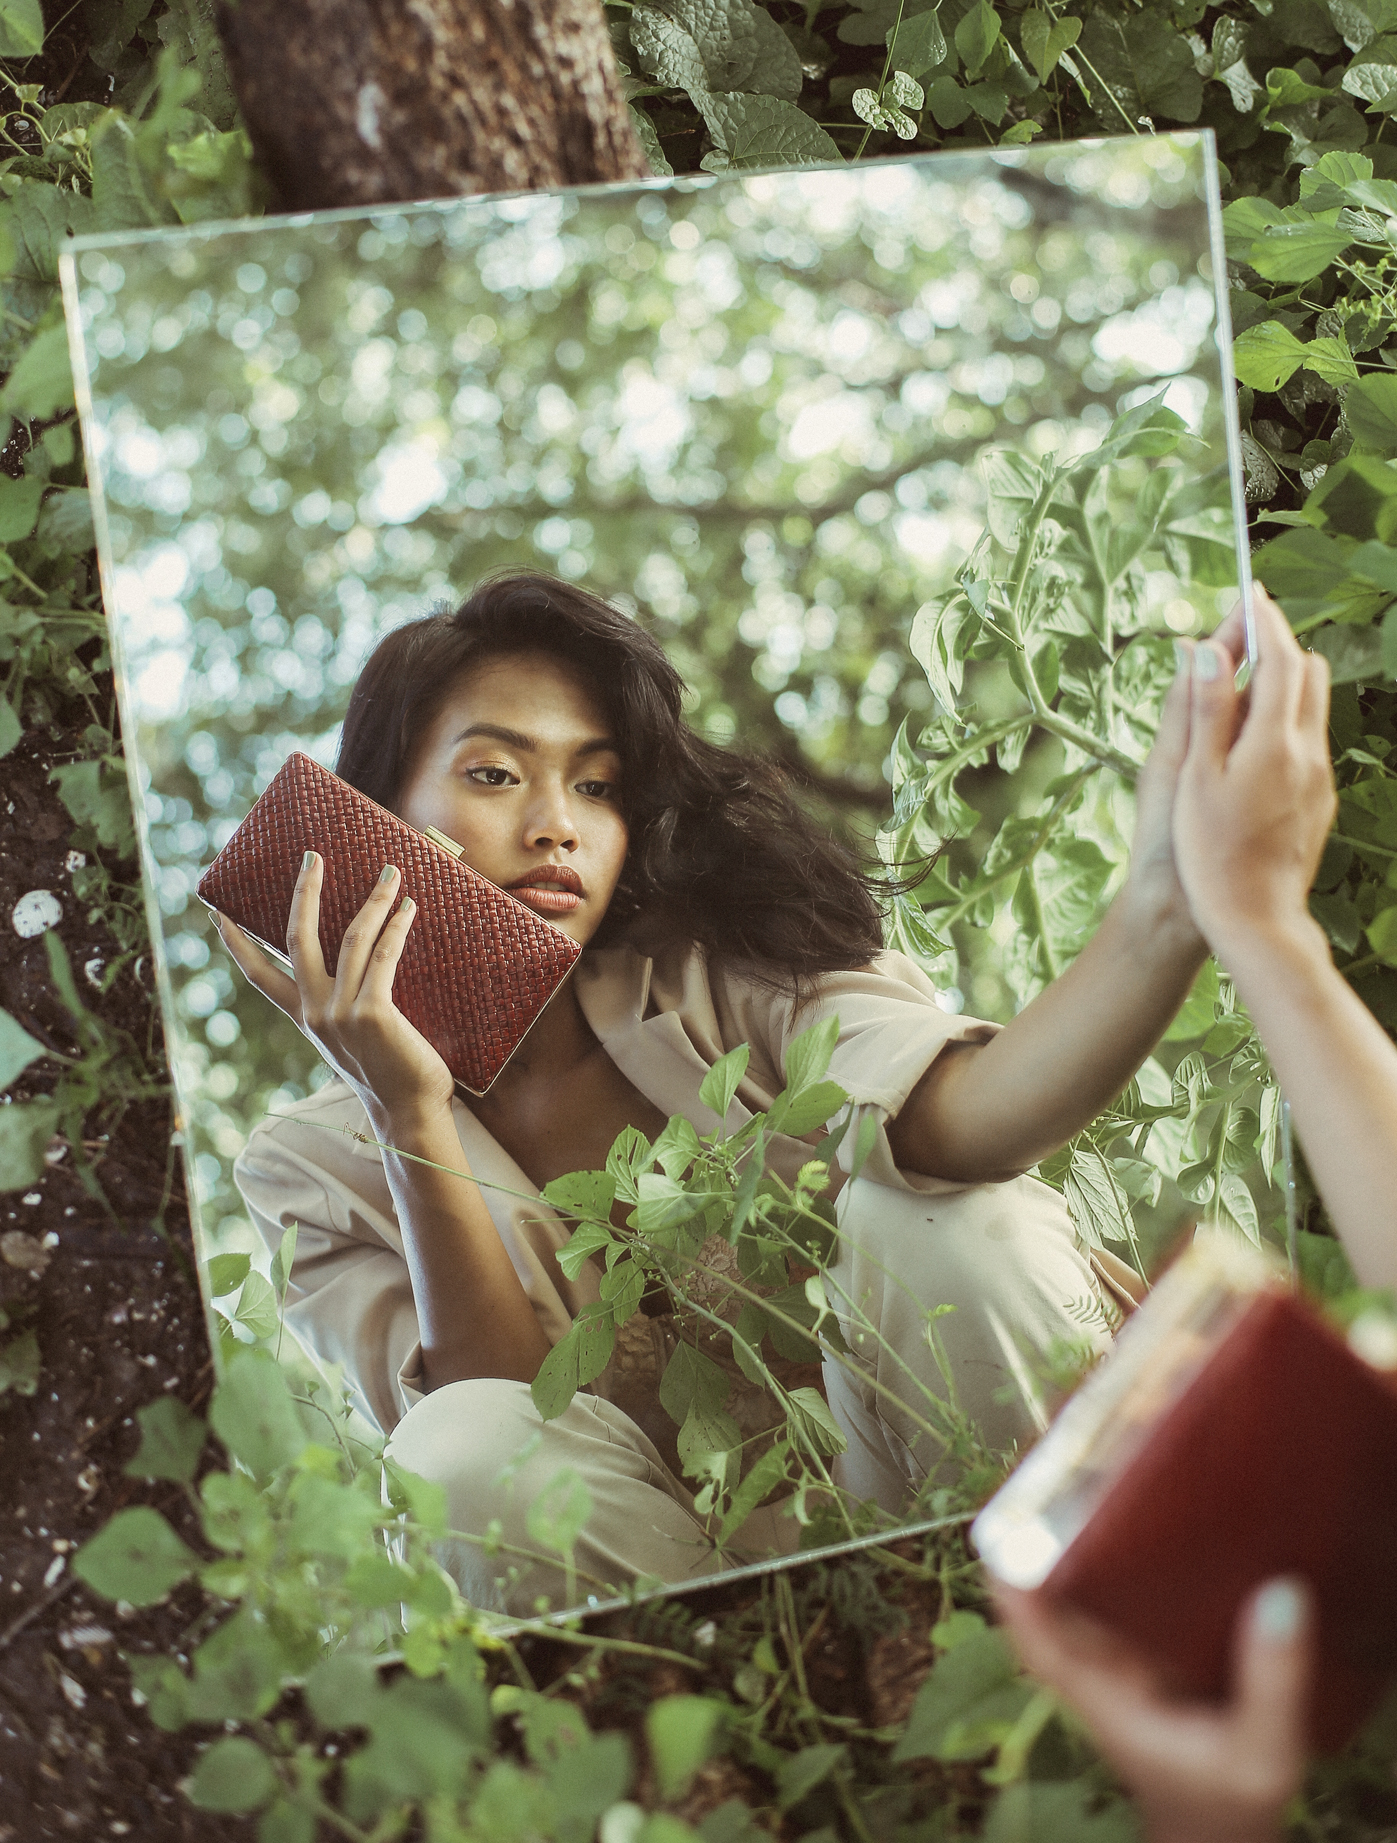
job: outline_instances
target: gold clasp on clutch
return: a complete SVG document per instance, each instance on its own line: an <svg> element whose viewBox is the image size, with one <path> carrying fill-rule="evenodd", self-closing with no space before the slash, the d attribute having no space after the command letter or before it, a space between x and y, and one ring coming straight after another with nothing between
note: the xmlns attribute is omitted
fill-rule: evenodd
<svg viewBox="0 0 1397 1843"><path fill-rule="evenodd" d="M464 855L464 847L432 826L429 825L422 829L426 837L458 859Z"/></svg>

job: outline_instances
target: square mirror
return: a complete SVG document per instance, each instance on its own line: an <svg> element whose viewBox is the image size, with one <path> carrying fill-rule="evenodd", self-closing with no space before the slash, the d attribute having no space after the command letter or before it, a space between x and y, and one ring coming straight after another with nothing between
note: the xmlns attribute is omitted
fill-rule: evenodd
<svg viewBox="0 0 1397 1843"><path fill-rule="evenodd" d="M989 1184L957 1182L897 1119L929 1068L1027 1003L1079 948L1116 884L1129 841L1130 788L1173 668L1171 635L1207 632L1236 597L1239 567L1211 138L1184 133L78 239L62 277L190 1188L218 1345L266 1347L356 1464L388 1458L443 1485L453 1531L440 1559L472 1603L505 1617L708 1575L970 1509L1006 1453L1032 1437L1055 1379L1108 1343L1138 1250L1132 1217L1102 1227L1059 1166ZM485 1099L450 1094L405 1036L375 1064L362 1016L304 1035L272 961L251 986L195 893L200 876L294 752L335 770L422 831L431 822L495 883L584 866L519 898L588 943L576 971Z"/></svg>

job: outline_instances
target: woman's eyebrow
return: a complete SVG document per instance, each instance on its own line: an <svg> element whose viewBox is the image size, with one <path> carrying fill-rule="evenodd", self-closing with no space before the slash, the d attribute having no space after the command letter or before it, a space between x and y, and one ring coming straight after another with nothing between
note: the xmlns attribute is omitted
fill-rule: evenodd
<svg viewBox="0 0 1397 1843"><path fill-rule="evenodd" d="M501 726L488 723L478 723L467 727L453 739L452 748L475 737L486 737L500 741L523 752L536 753L540 749L537 740L529 735ZM613 740L608 737L599 737L583 741L573 751L574 757L582 757L603 753L619 753Z"/></svg>

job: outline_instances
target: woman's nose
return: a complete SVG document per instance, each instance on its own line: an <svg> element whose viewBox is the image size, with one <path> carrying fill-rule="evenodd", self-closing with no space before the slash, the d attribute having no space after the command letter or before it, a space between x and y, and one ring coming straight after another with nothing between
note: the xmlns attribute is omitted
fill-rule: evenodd
<svg viewBox="0 0 1397 1843"><path fill-rule="evenodd" d="M541 790L528 815L525 842L529 848L561 848L570 851L576 849L580 841L572 802L565 787L558 786Z"/></svg>

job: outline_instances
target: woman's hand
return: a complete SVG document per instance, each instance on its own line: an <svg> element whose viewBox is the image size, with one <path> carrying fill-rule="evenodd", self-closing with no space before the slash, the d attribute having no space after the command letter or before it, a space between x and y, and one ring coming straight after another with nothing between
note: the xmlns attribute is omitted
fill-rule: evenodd
<svg viewBox="0 0 1397 1843"><path fill-rule="evenodd" d="M295 978L276 968L228 918L215 917L223 943L248 980L297 1025L325 1059L357 1092L372 1120L426 1120L450 1111L454 1081L442 1057L392 1002L393 979L416 909L410 898L392 906L400 884L399 870L389 865L343 936L334 978L327 971L319 935L319 907L323 869L320 855L307 851L292 899L286 940Z"/></svg>
<svg viewBox="0 0 1397 1843"><path fill-rule="evenodd" d="M1141 1805L1150 1843L1271 1843L1280 1837L1281 1813L1302 1782L1305 1768L1305 1711L1312 1657L1308 1595L1299 1582L1279 1580L1262 1587L1241 1616L1236 1636L1233 1699L1223 1707L1166 1700L1146 1662L1103 1628L1054 1607L1040 1592L1025 1592L991 1581L1000 1614L1027 1669L1059 1693L1084 1720L1098 1746Z"/></svg>
<svg viewBox="0 0 1397 1843"><path fill-rule="evenodd" d="M1149 924L1169 926L1194 939L1198 933L1176 862L1173 820L1179 774L1185 759L1189 737L1189 679L1182 669L1165 696L1155 741L1136 782L1136 819L1128 879L1122 896Z"/></svg>
<svg viewBox="0 0 1397 1843"><path fill-rule="evenodd" d="M1281 610L1260 590L1254 596L1258 658L1248 690L1240 699L1232 682L1245 645L1240 607L1208 641L1193 646L1186 751L1179 773L1173 827L1175 856L1194 918L1216 951L1248 933L1314 934L1306 902L1333 819L1336 804L1327 733L1329 682L1327 661L1300 649Z"/></svg>

